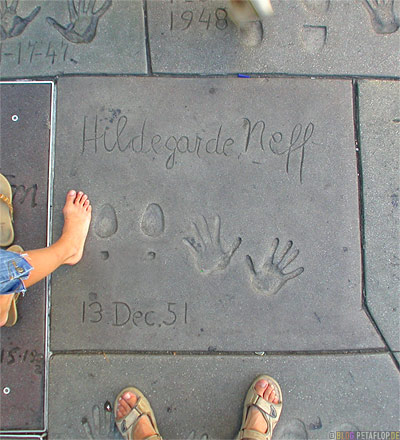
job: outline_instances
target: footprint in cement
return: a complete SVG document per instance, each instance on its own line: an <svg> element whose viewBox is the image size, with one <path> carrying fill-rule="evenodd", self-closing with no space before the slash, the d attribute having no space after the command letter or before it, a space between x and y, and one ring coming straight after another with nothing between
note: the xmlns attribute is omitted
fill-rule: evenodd
<svg viewBox="0 0 400 440"><path fill-rule="evenodd" d="M148 205L142 217L141 222L141 229L144 234L151 237L157 237L161 235L164 231L165 227L165 221L164 214L162 208L157 204L153 203Z"/></svg>
<svg viewBox="0 0 400 440"><path fill-rule="evenodd" d="M327 12L329 10L330 4L330 0L302 0L303 6L304 4L305 9L311 12L319 14L323 14Z"/></svg>
<svg viewBox="0 0 400 440"><path fill-rule="evenodd" d="M304 45L306 49L309 53L315 54L321 51L325 47L327 40L327 26L304 25L302 29L302 40Z"/></svg>
<svg viewBox="0 0 400 440"><path fill-rule="evenodd" d="M99 237L104 238L108 238L116 233L118 229L118 223L116 213L114 208L109 204L105 204L100 210L95 223L95 232Z"/></svg>
<svg viewBox="0 0 400 440"><path fill-rule="evenodd" d="M305 425L301 420L297 419L291 419L287 424L282 424L278 423L274 432L273 437L274 440L307 440L308 436L307 431Z"/></svg>
<svg viewBox="0 0 400 440"><path fill-rule="evenodd" d="M394 0L379 1L377 0L362 0L363 4L367 11L370 17L371 23L374 30L377 34L390 34L396 32L399 28L399 22L394 13Z"/></svg>
<svg viewBox="0 0 400 440"><path fill-rule="evenodd" d="M243 45L249 47L255 47L259 45L263 40L264 35L264 31L262 22L258 20L259 21L254 21L246 23L241 25L239 30L240 32L240 40Z"/></svg>

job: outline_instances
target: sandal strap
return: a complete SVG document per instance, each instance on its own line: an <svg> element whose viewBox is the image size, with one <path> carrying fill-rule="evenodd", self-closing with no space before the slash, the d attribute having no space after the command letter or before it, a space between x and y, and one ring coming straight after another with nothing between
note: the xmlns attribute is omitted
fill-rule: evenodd
<svg viewBox="0 0 400 440"><path fill-rule="evenodd" d="M249 404L252 405L256 406L257 408L261 410L261 412L268 423L267 416L268 416L272 419L278 418L278 414L275 407L275 404L271 403L267 401L256 393L255 391L254 393L250 400Z"/></svg>
<svg viewBox="0 0 400 440"><path fill-rule="evenodd" d="M146 410L148 409L145 403L140 396L134 408L122 419L117 422L123 432L127 432L132 429L134 429L140 417L144 416L148 416L152 425L152 420ZM153 435L148 437L144 440L162 440L162 438L158 433ZM154 430L156 428L153 426Z"/></svg>
<svg viewBox="0 0 400 440"><path fill-rule="evenodd" d="M239 440L245 439L258 440L266 440L270 439L269 432L265 433L261 433L257 431L249 429L244 429L240 431Z"/></svg>
<svg viewBox="0 0 400 440"><path fill-rule="evenodd" d="M0 200L1 200L5 203L6 203L9 209L11 216L12 220L13 218L13 207L10 199L5 195L1 193L0 194Z"/></svg>

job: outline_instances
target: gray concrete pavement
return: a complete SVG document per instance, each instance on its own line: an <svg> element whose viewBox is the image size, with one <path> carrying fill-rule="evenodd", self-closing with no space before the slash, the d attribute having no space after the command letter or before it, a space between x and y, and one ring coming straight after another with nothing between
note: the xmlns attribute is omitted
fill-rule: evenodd
<svg viewBox="0 0 400 440"><path fill-rule="evenodd" d="M102 408L124 387L134 385L143 389L153 405L164 437L180 439L233 438L238 429L243 397L254 376L264 372L277 378L282 386L285 408L274 438L325 439L337 431L399 430L399 169L399 2L306 0L272 1L276 14L240 33L226 15L226 3L218 1L151 0L75 1L24 0L4 3L1 15L0 71L2 80L54 80L53 96L46 84L1 84L1 173L9 176L15 193L17 245L37 247L57 238L63 225L61 211L68 188L84 189L93 203L93 218L83 259L76 267L63 267L54 274L50 283L36 286L20 302L20 320L16 327L1 331L1 431L48 433L50 438L120 438L110 414ZM33 393L29 404L20 412L21 389ZM46 294L49 300L49 339L45 338ZM50 359L40 371L46 349ZM251 78L236 78L250 72Z"/></svg>

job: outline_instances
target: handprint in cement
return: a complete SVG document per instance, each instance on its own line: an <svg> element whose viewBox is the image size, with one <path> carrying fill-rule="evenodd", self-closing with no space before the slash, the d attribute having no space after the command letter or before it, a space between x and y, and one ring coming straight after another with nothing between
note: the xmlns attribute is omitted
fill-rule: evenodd
<svg viewBox="0 0 400 440"><path fill-rule="evenodd" d="M111 6L113 0L105 0L102 6L95 12L95 6L96 0L81 0L77 1L71 0L67 0L70 19L70 23L65 27L60 24L54 19L50 17L47 17L47 22L51 25L64 37L69 41L73 43L88 43L92 42L96 35L99 20Z"/></svg>
<svg viewBox="0 0 400 440"><path fill-rule="evenodd" d="M121 438L118 432L115 422L112 410L111 403L107 401L103 406L102 411L98 405L94 405L92 409L92 416L89 420L86 416L82 418L81 422L84 429L87 437L89 440L108 439L110 440L115 439L119 439Z"/></svg>
<svg viewBox="0 0 400 440"><path fill-rule="evenodd" d="M396 32L399 28L399 22L395 15L394 10L394 0L361 0L364 6L368 12L370 16L372 26L376 33L381 34L390 34Z"/></svg>
<svg viewBox="0 0 400 440"><path fill-rule="evenodd" d="M221 225L221 218L217 215L214 220L214 224L210 227L205 217L202 217L202 224L200 228L196 223L192 223L193 231L193 236L186 237L183 239L185 244L189 247L196 261L196 264L200 272L204 274L210 274L215 272L224 270L228 266L233 255L240 245L241 243L241 238L239 237L233 242L228 251L224 251L222 246L220 237Z"/></svg>
<svg viewBox="0 0 400 440"><path fill-rule="evenodd" d="M257 291L269 296L277 293L284 285L288 281L299 276L304 270L303 266L291 272L285 274L284 271L297 257L300 251L296 250L292 251L293 242L289 240L279 258L277 252L279 244L279 239L275 238L272 245L270 253L268 254L265 262L258 272L254 266L252 258L248 255L246 257L246 261L250 271L250 278L252 287Z"/></svg>
<svg viewBox="0 0 400 440"><path fill-rule="evenodd" d="M21 35L30 22L37 16L40 11L40 6L38 6L25 18L20 17L17 13L17 11L19 0L13 0L9 7L6 0L0 0L0 40L4 40Z"/></svg>

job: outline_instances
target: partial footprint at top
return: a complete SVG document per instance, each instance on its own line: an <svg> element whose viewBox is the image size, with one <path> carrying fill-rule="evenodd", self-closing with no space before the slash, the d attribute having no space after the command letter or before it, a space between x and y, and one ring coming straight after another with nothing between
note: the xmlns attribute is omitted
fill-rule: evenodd
<svg viewBox="0 0 400 440"><path fill-rule="evenodd" d="M153 203L148 205L142 217L141 222L141 229L144 234L151 237L156 237L160 235L164 232L165 227L165 223L164 214L162 208L157 204Z"/></svg>
<svg viewBox="0 0 400 440"><path fill-rule="evenodd" d="M278 423L275 429L273 436L274 440L287 440L291 439L296 440L294 439L301 440L307 440L308 436L306 428L304 424L301 420L297 419L293 419L286 423L287 424Z"/></svg>
<svg viewBox="0 0 400 440"><path fill-rule="evenodd" d="M302 2L306 10L307 10L314 13L321 14L325 13L329 10L330 4L330 0L302 0Z"/></svg>
<svg viewBox="0 0 400 440"><path fill-rule="evenodd" d="M104 204L100 210L95 222L95 232L99 237L103 238L107 238L111 236L117 232L118 228L118 223L116 213L114 208L109 204Z"/></svg>

